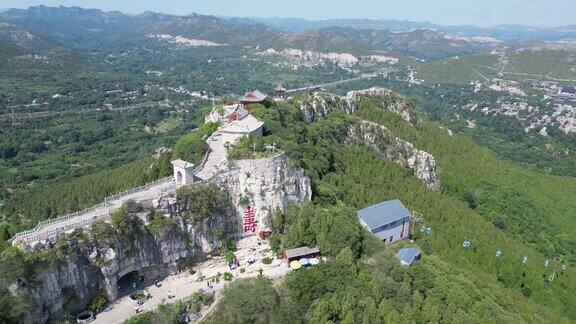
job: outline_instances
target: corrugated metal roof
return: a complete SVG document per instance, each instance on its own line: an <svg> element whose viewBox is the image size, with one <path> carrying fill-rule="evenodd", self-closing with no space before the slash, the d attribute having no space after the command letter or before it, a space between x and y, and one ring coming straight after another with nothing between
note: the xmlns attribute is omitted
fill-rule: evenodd
<svg viewBox="0 0 576 324"><path fill-rule="evenodd" d="M311 254L315 254L319 253L319 249L316 247L301 247L293 249L284 251L287 258L293 258L302 256L306 256Z"/></svg>
<svg viewBox="0 0 576 324"><path fill-rule="evenodd" d="M417 248L413 247L411 248L406 248L402 249L397 252L396 257L402 262L403 262L408 265L411 265L414 261L420 254L420 250Z"/></svg>
<svg viewBox="0 0 576 324"><path fill-rule="evenodd" d="M359 216L370 229L375 229L379 227L411 216L410 211L397 199L394 200L386 201L357 211Z"/></svg>
<svg viewBox="0 0 576 324"><path fill-rule="evenodd" d="M567 93L576 94L576 87L568 86L570 87L563 87L561 90L562 93Z"/></svg>

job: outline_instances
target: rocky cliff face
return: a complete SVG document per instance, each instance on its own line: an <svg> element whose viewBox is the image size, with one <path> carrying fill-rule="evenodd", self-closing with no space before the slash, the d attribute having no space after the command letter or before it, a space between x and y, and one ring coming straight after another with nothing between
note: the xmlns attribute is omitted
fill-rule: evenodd
<svg viewBox="0 0 576 324"><path fill-rule="evenodd" d="M432 189L439 190L441 186L440 174L434 156L422 150L417 149L413 144L395 136L386 127L367 121L359 121L349 126L343 137L337 140L346 143L360 143L368 146L381 156L409 169L423 184ZM410 124L415 125L419 120L413 112L412 106L408 99L385 88L371 88L365 90L351 91L345 97L323 93L314 93L307 99L299 102L304 122L310 122L323 118L337 111L344 111L350 115L356 114L363 100L368 100L381 109L397 114Z"/></svg>
<svg viewBox="0 0 576 324"><path fill-rule="evenodd" d="M186 210L179 207L168 209L176 210L168 227L160 233L152 231L152 226L145 226L152 213L129 213L128 229L122 231L102 222L103 230L99 231L90 230L78 231L61 238L51 246L38 246L36 253L42 261L33 265L33 277L14 282L10 287L11 293L23 295L35 303L28 316L28 322L43 322L57 318L64 312L75 314L87 309L96 294L103 291L111 301L117 298L122 277L134 271L149 278L176 272L179 262L201 259L205 253L218 249L221 241L210 233L221 232L238 235L240 231L238 227L248 206L253 209L257 226L254 232L268 229L268 216L277 210L282 210L289 204L302 202L311 199L310 180L304 176L304 170L290 166L285 154L278 154L268 158L233 161L228 169L213 180L223 190L228 192L229 206L200 221L195 221L187 217ZM245 196L250 200L248 204L241 203ZM253 234L250 230L241 234Z"/></svg>
<svg viewBox="0 0 576 324"><path fill-rule="evenodd" d="M10 286L11 293L24 295L36 304L28 315L29 322L43 322L57 318L64 312L75 314L87 309L95 295L100 292L105 292L109 299L114 301L118 296L118 287L120 279L127 274L136 271L148 278L159 277L176 272L179 261L196 260L201 259L204 254L215 248L210 242L216 242L210 235L216 228L226 230L231 215L216 215L203 221L201 225L189 226L176 217L172 227L160 234L154 234L140 222L139 225L133 225L132 232L129 237L119 233L109 225L105 225L107 234L96 235L92 233L75 233L59 239L54 246L47 246L36 252L43 261L35 266L33 278L20 280Z"/></svg>
<svg viewBox="0 0 576 324"><path fill-rule="evenodd" d="M376 103L380 107L389 111L397 114L409 123L414 123L416 118L412 111L411 103L408 99L385 88L374 87L368 89L348 92L346 96L341 96L324 93L315 93L309 98L300 102L300 108L305 122L311 122L317 119L325 117L333 112L343 110L350 115L354 114L359 108L362 100L370 100Z"/></svg>
<svg viewBox="0 0 576 324"><path fill-rule="evenodd" d="M348 130L347 143L362 143L373 149L377 154L386 158L410 170L423 184L432 189L439 190L441 186L440 176L437 167L435 158L430 154L422 150L415 148L413 144L396 137L384 126L365 121L361 121L350 126Z"/></svg>
<svg viewBox="0 0 576 324"><path fill-rule="evenodd" d="M304 169L292 167L285 154L279 154L268 158L232 161L230 170L218 176L215 180L222 189L228 192L239 218L244 223L244 216L248 208L253 209L257 227L254 232L265 231L269 229L268 218L277 210L283 210L288 205L294 203L300 203L311 200L311 192L310 179L304 175ZM243 234L250 234L254 231L243 229Z"/></svg>

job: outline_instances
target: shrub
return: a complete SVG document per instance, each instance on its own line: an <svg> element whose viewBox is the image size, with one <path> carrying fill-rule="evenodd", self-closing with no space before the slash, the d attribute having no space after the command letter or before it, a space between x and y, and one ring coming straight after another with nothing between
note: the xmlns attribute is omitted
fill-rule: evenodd
<svg viewBox="0 0 576 324"><path fill-rule="evenodd" d="M101 309L108 303L108 299L106 294L104 291L100 291L92 300L91 305L90 303L90 308L92 311L96 311Z"/></svg>
<svg viewBox="0 0 576 324"><path fill-rule="evenodd" d="M163 236L170 231L177 227L177 223L173 219L166 217L161 211L156 211L150 223L149 228L151 233L155 236Z"/></svg>
<svg viewBox="0 0 576 324"><path fill-rule="evenodd" d="M233 262L235 258L235 256L233 252L229 251L227 251L224 256L225 257L225 261L229 264Z"/></svg>
<svg viewBox="0 0 576 324"><path fill-rule="evenodd" d="M194 292L190 297L191 302L197 304L202 304L206 306L212 304L212 303L214 299L214 294L209 292L199 291L198 292Z"/></svg>
<svg viewBox="0 0 576 324"><path fill-rule="evenodd" d="M209 184L203 184L195 185L190 187L184 186L177 190L177 195L179 200L184 202L186 211L184 216L187 220L191 220L195 224L200 224L203 220L215 215L225 215L227 211L230 201L227 193L221 190L214 184L211 183Z"/></svg>
<svg viewBox="0 0 576 324"><path fill-rule="evenodd" d="M262 259L262 263L267 265L271 264L273 260L270 257L266 257Z"/></svg>
<svg viewBox="0 0 576 324"><path fill-rule="evenodd" d="M240 200L240 206L244 207L248 205L250 202L250 198L247 196L243 196Z"/></svg>
<svg viewBox="0 0 576 324"><path fill-rule="evenodd" d="M201 311L202 307L200 304L196 303L191 303L190 306L189 311L194 314L199 313Z"/></svg>

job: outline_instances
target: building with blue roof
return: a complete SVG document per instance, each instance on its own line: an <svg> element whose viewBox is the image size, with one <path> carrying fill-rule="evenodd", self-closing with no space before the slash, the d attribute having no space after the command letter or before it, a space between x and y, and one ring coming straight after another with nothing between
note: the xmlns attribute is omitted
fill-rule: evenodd
<svg viewBox="0 0 576 324"><path fill-rule="evenodd" d="M411 213L398 199L384 202L359 210L358 213L360 223L374 235L388 244L400 240L409 238Z"/></svg>
<svg viewBox="0 0 576 324"><path fill-rule="evenodd" d="M397 257L402 265L407 266L411 265L414 261L418 260L420 256L420 251L419 249L415 247L410 247L412 248L404 248L398 251L396 255L396 259Z"/></svg>

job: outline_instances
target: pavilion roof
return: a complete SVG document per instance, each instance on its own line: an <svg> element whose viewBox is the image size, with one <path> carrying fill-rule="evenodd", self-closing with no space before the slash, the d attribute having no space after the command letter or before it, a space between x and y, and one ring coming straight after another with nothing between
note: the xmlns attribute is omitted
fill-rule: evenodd
<svg viewBox="0 0 576 324"><path fill-rule="evenodd" d="M256 130L264 125L264 123L251 115L247 114L246 116L238 120L231 122L219 129L223 132L228 133L232 133L249 134Z"/></svg>
<svg viewBox="0 0 576 324"><path fill-rule="evenodd" d="M242 97L241 101L244 102L261 102L265 100L267 96L267 95L263 93L258 90L253 90L255 91L248 92Z"/></svg>

